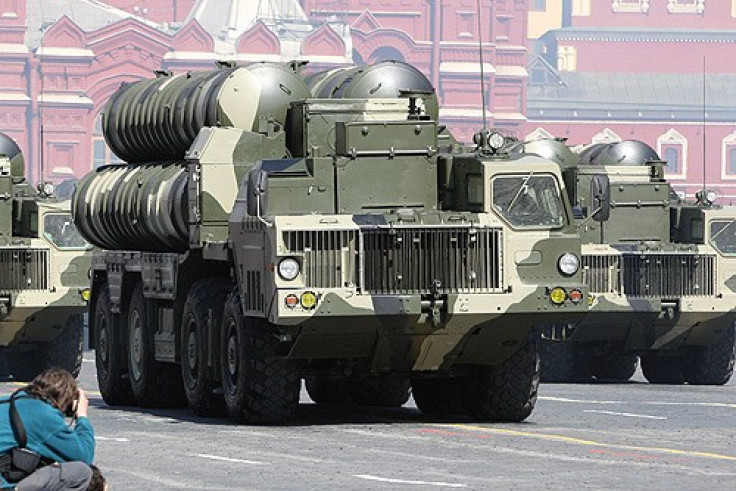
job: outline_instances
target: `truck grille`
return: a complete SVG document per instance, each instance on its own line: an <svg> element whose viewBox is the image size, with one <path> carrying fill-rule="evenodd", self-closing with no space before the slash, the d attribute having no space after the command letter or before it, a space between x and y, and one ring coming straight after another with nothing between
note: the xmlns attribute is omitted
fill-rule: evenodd
<svg viewBox="0 0 736 491"><path fill-rule="evenodd" d="M364 290L370 293L381 294L413 294L432 293L435 281L437 293L482 293L502 291L502 265L501 261L502 235L500 229L440 228L428 229L414 228L363 230L364 272Z"/></svg>
<svg viewBox="0 0 736 491"><path fill-rule="evenodd" d="M503 291L501 252L502 248L501 229L458 228L390 228L332 231L286 231L283 237L289 253L303 255L303 274L306 288L324 288L355 287L370 294L413 294L432 293L435 287L437 293L495 293Z"/></svg>
<svg viewBox="0 0 736 491"><path fill-rule="evenodd" d="M715 257L708 255L678 254L624 254L620 256L594 256L588 255L583 257L583 277L593 293L617 293L635 297L674 298L682 296L710 296L715 294Z"/></svg>
<svg viewBox="0 0 736 491"><path fill-rule="evenodd" d="M667 297L694 296L709 296L714 294L715 260L714 256L695 255L653 254L643 255L624 255L624 294L636 297Z"/></svg>
<svg viewBox="0 0 736 491"><path fill-rule="evenodd" d="M334 288L350 286L354 287L357 283L357 260L356 256L358 231L354 230L337 230L333 231L291 231L283 233L286 246L290 252L304 255L304 268L303 273L306 288Z"/></svg>
<svg viewBox="0 0 736 491"><path fill-rule="evenodd" d="M582 270L583 280L590 288L591 292L596 293L620 293L621 289L620 278L620 256L614 255L610 255L592 256L588 255L583 257L582 264Z"/></svg>
<svg viewBox="0 0 736 491"><path fill-rule="evenodd" d="M48 288L48 260L49 252L45 249L38 249L19 248L15 249L0 249L0 291L37 290L44 290Z"/></svg>

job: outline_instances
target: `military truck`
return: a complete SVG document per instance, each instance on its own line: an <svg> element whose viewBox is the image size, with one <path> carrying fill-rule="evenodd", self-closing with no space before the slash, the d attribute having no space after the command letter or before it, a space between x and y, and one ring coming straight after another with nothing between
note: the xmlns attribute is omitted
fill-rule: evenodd
<svg viewBox="0 0 736 491"><path fill-rule="evenodd" d="M734 253L736 208L715 206L711 193L701 193L697 204L681 201L664 177L665 164L653 149L640 141L586 145L570 150L562 140L542 140L515 145L517 150L544 155L560 163L583 243L582 269L584 278L591 291L591 314L580 324L547 329L542 342L542 381L586 381L592 376L601 379L626 382L635 372L639 355L644 375L650 383L724 385L731 377L734 365L734 322L736 318L736 257Z"/></svg>
<svg viewBox="0 0 736 491"><path fill-rule="evenodd" d="M87 308L86 301L89 297L89 282L88 275L91 259L90 247L77 232L72 220L69 200L63 201L54 198L54 187L47 182L36 189L24 177L25 167L21 150L13 140L4 134L0 134L0 353L6 361L6 370L16 379L29 380L46 367L59 366L66 369L76 376L81 369L83 341L83 318Z"/></svg>
<svg viewBox="0 0 736 491"><path fill-rule="evenodd" d="M253 424L288 422L298 405L301 379L317 405L349 400L359 405L402 406L412 393L421 411L433 414L463 412L483 420L520 421L530 416L536 400L538 377L537 327L543 320L574 321L587 312L587 294L579 269L580 246L558 164L541 157L500 153L505 138L496 133L481 132L474 147L451 144L437 125L436 97L419 71L402 63L374 70L378 78L355 76L341 84L365 82L362 90L343 98L349 86L315 99L295 65L257 63L241 66L222 64L217 70L174 75L162 72L156 78L123 85L104 108L104 134L109 147L128 164L101 168L80 179L73 201L74 220L82 236L101 249L93 257L90 314L101 395L109 405L174 406L187 403L198 416L226 412L238 422ZM438 152L438 137L452 151ZM389 95L379 88L395 87Z"/></svg>

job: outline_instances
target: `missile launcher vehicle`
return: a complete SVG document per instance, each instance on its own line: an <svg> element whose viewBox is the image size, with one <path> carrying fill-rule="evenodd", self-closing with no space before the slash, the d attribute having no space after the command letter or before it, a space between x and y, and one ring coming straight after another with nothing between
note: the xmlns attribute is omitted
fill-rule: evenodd
<svg viewBox="0 0 736 491"><path fill-rule="evenodd" d="M87 309L86 300L89 294L88 272L91 260L90 246L83 240L74 227L70 211L70 201L56 200L52 184L45 184L36 189L24 178L25 168L22 153L16 143L4 134L0 134L0 354L6 360L6 370L17 380L29 380L46 368L59 365L76 376L81 368L83 343L83 316Z"/></svg>
<svg viewBox="0 0 736 491"><path fill-rule="evenodd" d="M664 177L664 163L652 148L638 141L588 145L571 150L562 140L542 140L516 144L515 150L546 156L560 163L582 241L582 272L591 293L591 313L583 322L563 328L551 328L545 331L541 344L543 381L586 381L592 376L603 380L626 381L634 374L639 356L644 375L650 383L720 385L729 381L734 368L734 325L736 311L736 208L714 206L712 197L703 192L696 204L681 201Z"/></svg>
<svg viewBox="0 0 736 491"><path fill-rule="evenodd" d="M481 131L476 146L461 146L439 127L430 109L435 96L425 77L406 64L366 68L315 98L296 65L258 63L242 66L223 65L214 71L168 75L121 86L104 109L104 134L110 148L128 164L97 169L80 180L73 201L74 220L84 238L101 249L93 256L90 313L100 391L106 403L158 407L188 404L197 415L226 413L242 424L270 424L288 422L298 405L301 379L316 404L350 401L360 405L401 407L412 393L420 410L430 414L466 413L483 420L520 421L531 415L539 383L538 326L546 321L575 322L587 313L587 295L579 269L580 245L558 164L534 155L511 156L500 151L504 137ZM359 80L371 80L367 90L346 91Z"/></svg>

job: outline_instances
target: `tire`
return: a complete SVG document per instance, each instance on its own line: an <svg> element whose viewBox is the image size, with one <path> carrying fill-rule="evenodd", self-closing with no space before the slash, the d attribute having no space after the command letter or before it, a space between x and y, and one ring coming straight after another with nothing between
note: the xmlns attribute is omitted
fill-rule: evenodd
<svg viewBox="0 0 736 491"><path fill-rule="evenodd" d="M44 351L37 345L30 349L25 349L21 351L10 351L6 352L6 358L9 372L15 381L24 382L29 382L42 372L44 368L41 357Z"/></svg>
<svg viewBox="0 0 736 491"><path fill-rule="evenodd" d="M602 380L620 382L627 382L634 374L638 365L638 357L635 355L601 355L599 356L594 356L590 358L590 368L592 373L598 380Z"/></svg>
<svg viewBox="0 0 736 491"><path fill-rule="evenodd" d="M293 417L299 402L300 380L298 369L294 362L277 357L278 341L275 329L263 320L243 316L237 292L231 292L225 303L222 328L221 363L222 387L227 411L236 422L248 424L279 424L287 422Z"/></svg>
<svg viewBox="0 0 736 491"><path fill-rule="evenodd" d="M108 286L105 282L101 287L95 303L94 318L94 326L95 352L97 379L100 392L105 403L111 406L124 405L131 405L135 402L127 373L127 367L124 361L124 355L125 346L121 333L120 316L112 314L110 307Z"/></svg>
<svg viewBox="0 0 736 491"><path fill-rule="evenodd" d="M697 347L685 355L685 361L683 369L684 378L690 385L724 385L729 381L733 373L735 356L734 347L735 339L734 328L732 325L717 342L705 347Z"/></svg>
<svg viewBox="0 0 736 491"><path fill-rule="evenodd" d="M441 416L459 414L464 414L465 412L461 399L461 385L463 381L458 379L444 378L442 379L416 379L412 381L412 394L415 402L420 411L427 415Z"/></svg>
<svg viewBox="0 0 736 491"><path fill-rule="evenodd" d="M530 337L522 347L508 359L496 366L482 366L474 367L474 373L463 386L462 398L465 409L471 417L489 421L504 422L520 422L526 419L533 411L537 398L538 387L540 380L540 360L536 337Z"/></svg>
<svg viewBox="0 0 736 491"><path fill-rule="evenodd" d="M78 314L69 317L62 332L52 342L47 344L44 348L45 368L58 367L62 368L70 373L77 378L81 370L83 354L83 345L84 337L83 333L84 325L83 314Z"/></svg>
<svg viewBox="0 0 736 491"><path fill-rule="evenodd" d="M580 354L572 344L566 342L552 341L539 338L538 342L541 361L541 381L547 383L565 383L586 382L590 381L591 375L590 367L587 358Z"/></svg>
<svg viewBox="0 0 736 491"><path fill-rule="evenodd" d="M327 379L319 377L310 377L305 380L305 385L307 392L314 403L318 404L337 405L348 405L353 403L347 382Z"/></svg>
<svg viewBox="0 0 736 491"><path fill-rule="evenodd" d="M657 354L641 355L641 363L643 375L649 383L655 384L679 385L684 383L685 381L681 367L682 363L682 358L678 356L665 356Z"/></svg>
<svg viewBox="0 0 736 491"><path fill-rule="evenodd" d="M229 280L217 279L207 279L196 282L189 291L182 316L181 337L181 373L185 394L190 408L197 416L216 416L225 414L225 406L223 396L214 392L220 387L219 362L214 370L207 365L209 329L220 329L225 297L231 288Z"/></svg>
<svg viewBox="0 0 736 491"><path fill-rule="evenodd" d="M409 400L411 388L410 382L408 378L400 377L385 377L377 378L373 377L360 380L351 381L349 385L350 395L352 399L357 405L377 407L391 407L396 408L401 407Z"/></svg>
<svg viewBox="0 0 736 491"><path fill-rule="evenodd" d="M148 304L142 293L142 283L138 282L133 290L129 306L127 310L128 368L130 383L136 403L142 407L159 408L183 407L186 403L181 376L178 368L175 364L158 362L155 358L154 336L155 326L148 316Z"/></svg>

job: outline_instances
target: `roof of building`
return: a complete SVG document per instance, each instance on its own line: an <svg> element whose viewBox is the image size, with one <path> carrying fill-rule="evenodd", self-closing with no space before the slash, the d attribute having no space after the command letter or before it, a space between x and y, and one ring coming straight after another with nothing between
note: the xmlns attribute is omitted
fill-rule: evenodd
<svg viewBox="0 0 736 491"><path fill-rule="evenodd" d="M531 76L528 91L527 115L531 119L576 120L654 120L701 121L705 112L707 121L736 121L736 74L707 74L704 89L703 74L592 72L555 72L557 79L553 77L547 79L553 83L534 83ZM706 96L704 108L703 99L704 91Z"/></svg>
<svg viewBox="0 0 736 491"><path fill-rule="evenodd" d="M41 46L42 33L64 15L68 17L85 32L93 31L127 18L135 18L140 21L158 29L165 30L167 26L147 20L106 4L97 0L27 0L27 26L25 44L32 49Z"/></svg>
<svg viewBox="0 0 736 491"><path fill-rule="evenodd" d="M623 27L564 27L546 32L540 39L547 40L551 39L564 40L600 40L608 42L615 41L623 41L627 42L634 41L687 41L722 42L732 43L736 42L733 30L719 29L700 29L635 27L631 28Z"/></svg>

